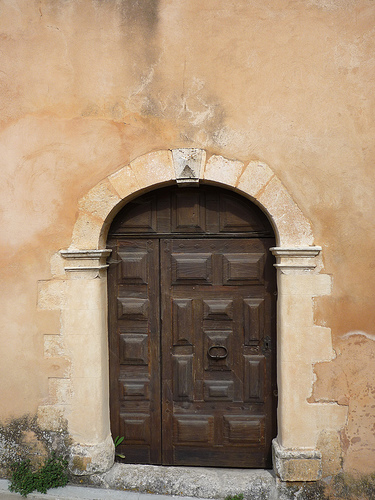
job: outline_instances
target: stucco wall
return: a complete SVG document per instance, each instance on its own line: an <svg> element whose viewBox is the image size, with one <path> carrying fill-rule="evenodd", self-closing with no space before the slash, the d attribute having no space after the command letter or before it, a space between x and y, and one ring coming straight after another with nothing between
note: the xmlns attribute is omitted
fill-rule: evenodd
<svg viewBox="0 0 375 500"><path fill-rule="evenodd" d="M193 147L248 163L256 159L269 164L312 225L316 245L323 246L324 272L333 276L332 295L315 299L315 317L318 324L331 328L336 360L315 365L316 378L309 402L334 402L349 407L348 422L340 434L347 471L374 472L375 455L373 354L375 337L373 298L375 294L374 265L374 224L375 96L373 90L375 71L375 3L371 0L234 0L147 0L143 1L0 0L0 176L1 186L0 209L0 278L1 310L0 416L4 420L34 413L41 404L51 402L47 377L63 377L69 373L69 359L61 358L57 348L44 357L44 336L60 332L60 318L56 311L37 308L38 282L51 279L50 259L58 250L69 246L78 211L78 200L103 179L138 156L154 150Z"/></svg>

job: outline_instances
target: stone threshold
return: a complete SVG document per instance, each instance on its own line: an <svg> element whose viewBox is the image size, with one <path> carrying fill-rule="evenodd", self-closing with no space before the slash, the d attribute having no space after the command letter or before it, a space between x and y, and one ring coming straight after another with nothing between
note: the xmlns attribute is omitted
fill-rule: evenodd
<svg viewBox="0 0 375 500"><path fill-rule="evenodd" d="M193 467L139 465L115 463L113 467L105 473L91 475L90 483L98 487L120 490L136 491L145 494L150 493L160 495L166 495L212 499L223 499L230 495L243 494L246 499L278 499L277 491L276 478L273 471L268 470Z"/></svg>

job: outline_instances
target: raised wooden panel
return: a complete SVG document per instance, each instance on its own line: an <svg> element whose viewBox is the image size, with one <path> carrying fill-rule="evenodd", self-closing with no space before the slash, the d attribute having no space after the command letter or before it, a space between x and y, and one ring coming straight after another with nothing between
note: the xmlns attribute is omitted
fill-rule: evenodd
<svg viewBox="0 0 375 500"><path fill-rule="evenodd" d="M225 299L209 299L207 300L203 300L204 308L204 319L211 320L233 320L233 300Z"/></svg>
<svg viewBox="0 0 375 500"><path fill-rule="evenodd" d="M211 254L195 253L180 253L182 254L172 253L172 277L173 283L185 282L188 281L207 282L207 283L211 282Z"/></svg>
<svg viewBox="0 0 375 500"><path fill-rule="evenodd" d="M193 355L173 354L173 369L174 373L173 382L173 388L174 400L187 399L192 399L193 377L192 365L193 359Z"/></svg>
<svg viewBox="0 0 375 500"><path fill-rule="evenodd" d="M245 362L245 370L244 385L245 401L251 401L264 402L264 393L265 375L266 377L265 368L265 357L260 355L256 356L247 355L244 356Z"/></svg>
<svg viewBox="0 0 375 500"><path fill-rule="evenodd" d="M241 445L246 446L250 444L258 445L264 442L264 417L248 417L244 415L232 416L234 415L226 415L224 418L224 435L227 442L241 446Z"/></svg>
<svg viewBox="0 0 375 500"><path fill-rule="evenodd" d="M220 232L262 232L268 229L269 224L265 216L258 207L255 207L231 195L222 194L220 197Z"/></svg>
<svg viewBox="0 0 375 500"><path fill-rule="evenodd" d="M264 316L265 312L264 303L264 299L260 298L254 298L250 299L246 299L243 301L244 307L244 327L245 345L250 345L252 341L258 341L263 338L264 330Z"/></svg>
<svg viewBox="0 0 375 500"><path fill-rule="evenodd" d="M174 421L174 431L175 441L181 444L206 443L210 443L213 441L214 429L214 418L211 416L198 415L200 416L190 415L185 415L183 416L175 416Z"/></svg>
<svg viewBox="0 0 375 500"><path fill-rule="evenodd" d="M119 347L120 351L119 358L119 363L129 365L148 365L148 334L128 333L121 333L120 336L120 343Z"/></svg>
<svg viewBox="0 0 375 500"><path fill-rule="evenodd" d="M220 401L224 400L227 401L232 401L234 393L234 382L225 380L206 380L204 383L204 399L207 401L217 400Z"/></svg>
<svg viewBox="0 0 375 500"><path fill-rule="evenodd" d="M139 201L137 200L128 204L125 213L125 215L122 220L115 219L113 227L113 231L125 232L129 233L152 232L156 232L156 219L155 200L148 195L148 196Z"/></svg>
<svg viewBox="0 0 375 500"><path fill-rule="evenodd" d="M192 328L193 316L192 318L193 311L192 306L193 302L192 299L173 299L172 304L172 315L173 319L172 323L173 333L173 344L187 344L191 345L193 340L192 337Z"/></svg>
<svg viewBox="0 0 375 500"><path fill-rule="evenodd" d="M263 278L264 270L264 253L232 253L232 254L223 254L223 280L224 284L234 284L253 283L262 284L264 280Z"/></svg>
<svg viewBox="0 0 375 500"><path fill-rule="evenodd" d="M199 191L180 190L182 191L176 191L174 197L174 209L172 217L172 232L180 232L184 231L189 232L204 232L205 224L205 209L204 204L201 203L201 196Z"/></svg>
<svg viewBox="0 0 375 500"><path fill-rule="evenodd" d="M121 422L120 428L121 432L121 435L125 437L124 442L128 444L143 443L141 444L150 443L150 431L149 416L145 414L138 414L135 413L131 414L120 414Z"/></svg>
<svg viewBox="0 0 375 500"><path fill-rule="evenodd" d="M131 297L117 297L118 305L118 319L147 320L148 318L148 309L149 303L148 299L144 299Z"/></svg>
<svg viewBox="0 0 375 500"><path fill-rule="evenodd" d="M119 391L122 396L122 400L126 401L127 400L139 400L137 399L145 400L149 400L149 381L141 379L130 379L126 380L119 380L120 386L120 391Z"/></svg>
<svg viewBox="0 0 375 500"><path fill-rule="evenodd" d="M121 275L120 280L125 283L147 284L148 277L147 262L147 252L119 252L118 255L121 260Z"/></svg>

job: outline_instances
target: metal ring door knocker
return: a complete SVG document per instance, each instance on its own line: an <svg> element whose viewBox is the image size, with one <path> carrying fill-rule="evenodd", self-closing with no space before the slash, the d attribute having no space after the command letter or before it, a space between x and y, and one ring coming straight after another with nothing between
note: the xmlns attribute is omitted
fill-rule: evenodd
<svg viewBox="0 0 375 500"><path fill-rule="evenodd" d="M213 345L211 346L210 346L207 352L208 356L213 359L217 360L224 359L228 356L228 351L226 347L222 345ZM214 349L220 349L224 350L224 353L222 354L211 354L211 351Z"/></svg>

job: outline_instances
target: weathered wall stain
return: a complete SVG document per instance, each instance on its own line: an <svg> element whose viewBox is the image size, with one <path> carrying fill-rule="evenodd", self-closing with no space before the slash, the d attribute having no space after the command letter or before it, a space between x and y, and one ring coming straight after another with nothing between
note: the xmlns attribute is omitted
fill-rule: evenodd
<svg viewBox="0 0 375 500"><path fill-rule="evenodd" d="M66 458L69 453L70 440L67 430L67 424L63 420L55 421L54 430L47 430L37 415L32 415L26 414L21 417L7 420L0 424L0 473L3 477L8 475L10 465L15 462L30 459L32 466L36 469L41 466L48 457L54 452L58 455Z"/></svg>
<svg viewBox="0 0 375 500"><path fill-rule="evenodd" d="M125 25L131 27L132 25L135 33L140 25L145 25L151 33L157 28L158 20L159 0L146 0L141 2L132 0L122 0L116 4L118 9L119 7ZM97 2L98 6L103 2Z"/></svg>
<svg viewBox="0 0 375 500"><path fill-rule="evenodd" d="M358 473L372 472L373 468L368 459L375 451L375 425L371 423L375 409L375 377L374 373L375 351L375 343L371 336L357 332L344 335L336 344L336 358L331 362L315 364L314 371L317 377L310 402L334 402L340 405L347 405L349 410L347 423L341 434L341 439L344 456L344 470L354 471Z"/></svg>

